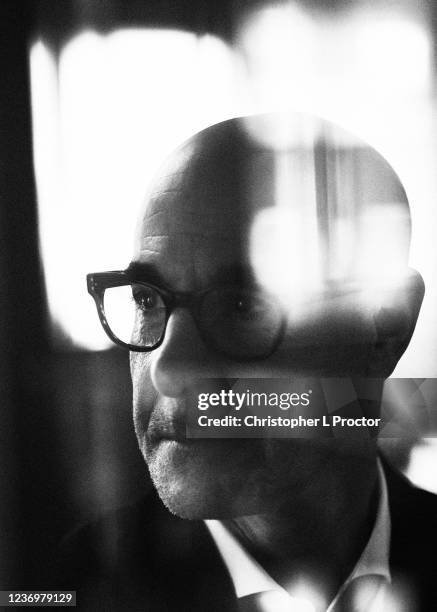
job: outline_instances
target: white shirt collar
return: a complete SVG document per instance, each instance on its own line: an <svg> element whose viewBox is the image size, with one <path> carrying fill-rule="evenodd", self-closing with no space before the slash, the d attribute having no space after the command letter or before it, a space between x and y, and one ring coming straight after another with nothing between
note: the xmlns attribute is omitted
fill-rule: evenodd
<svg viewBox="0 0 437 612"><path fill-rule="evenodd" d="M274 590L286 594L286 592L261 566L241 545L228 529L219 520L205 520L206 524L222 557L231 577L238 598L255 593ZM365 548L350 575L340 589L327 611L331 612L342 593L351 582L361 576L374 575L381 576L387 583L392 582L389 567L389 558L391 525L388 500L387 484L383 468L378 458L378 474L380 493L376 518L372 532Z"/></svg>

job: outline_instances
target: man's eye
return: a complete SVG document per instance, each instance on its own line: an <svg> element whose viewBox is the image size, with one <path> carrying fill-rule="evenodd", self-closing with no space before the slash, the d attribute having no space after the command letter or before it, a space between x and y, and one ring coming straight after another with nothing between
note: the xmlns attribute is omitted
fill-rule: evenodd
<svg viewBox="0 0 437 612"><path fill-rule="evenodd" d="M235 310L241 313L249 312L249 311L254 309L256 307L256 303L254 299L252 297L246 296L244 297L238 297L235 299L234 306Z"/></svg>
<svg viewBox="0 0 437 612"><path fill-rule="evenodd" d="M162 301L159 295L156 291L144 289L138 290L136 291L134 288L132 295L134 301L138 308L144 311L150 311L157 308L162 306Z"/></svg>
<svg viewBox="0 0 437 612"><path fill-rule="evenodd" d="M249 293L245 293L243 294L234 296L230 305L229 314L235 317L239 317L241 320L248 321L254 321L263 316L263 314L267 306L266 302L257 295Z"/></svg>

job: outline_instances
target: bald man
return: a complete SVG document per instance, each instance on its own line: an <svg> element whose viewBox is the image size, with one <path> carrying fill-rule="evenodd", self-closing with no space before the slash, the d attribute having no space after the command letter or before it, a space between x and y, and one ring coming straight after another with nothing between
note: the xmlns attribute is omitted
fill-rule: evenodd
<svg viewBox="0 0 437 612"><path fill-rule="evenodd" d="M169 159L152 186L139 225L133 260L127 270L88 275L88 287L96 302L103 327L114 342L130 350L135 431L157 494L134 508L126 509L85 530L70 543L67 584L78 591L78 601L92 609L109 609L213 611L262 610L364 611L373 609L430 610L436 555L428 537L436 501L426 493L413 489L378 458L375 436L335 437L320 433L289 439L266 437L243 439L189 437L187 426L201 390L229 389L237 378L386 378L392 372L412 336L423 295L423 282L418 272L407 268L410 222L407 198L399 180L387 162L371 148L330 123L302 115L272 115L230 120L204 130L182 145Z"/></svg>

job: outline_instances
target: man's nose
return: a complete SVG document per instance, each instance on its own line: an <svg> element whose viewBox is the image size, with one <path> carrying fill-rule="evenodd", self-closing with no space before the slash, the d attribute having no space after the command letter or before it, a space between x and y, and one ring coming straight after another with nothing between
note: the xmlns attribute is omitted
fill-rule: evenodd
<svg viewBox="0 0 437 612"><path fill-rule="evenodd" d="M164 340L161 346L151 354L151 367L150 372L153 385L158 393L170 397L177 397L184 393L189 387L194 385L196 380L207 375L211 360L208 350L200 336L194 320L190 312L182 308L178 308L172 312L168 321Z"/></svg>

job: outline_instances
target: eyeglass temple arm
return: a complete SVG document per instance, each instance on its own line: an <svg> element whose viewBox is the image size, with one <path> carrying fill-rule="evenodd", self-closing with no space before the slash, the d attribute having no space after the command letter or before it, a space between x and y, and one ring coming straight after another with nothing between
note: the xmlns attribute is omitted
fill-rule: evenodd
<svg viewBox="0 0 437 612"><path fill-rule="evenodd" d="M110 271L106 272L100 272L87 274L87 288L89 293L93 296L106 288L121 286L127 283L131 280L129 274L125 271Z"/></svg>

